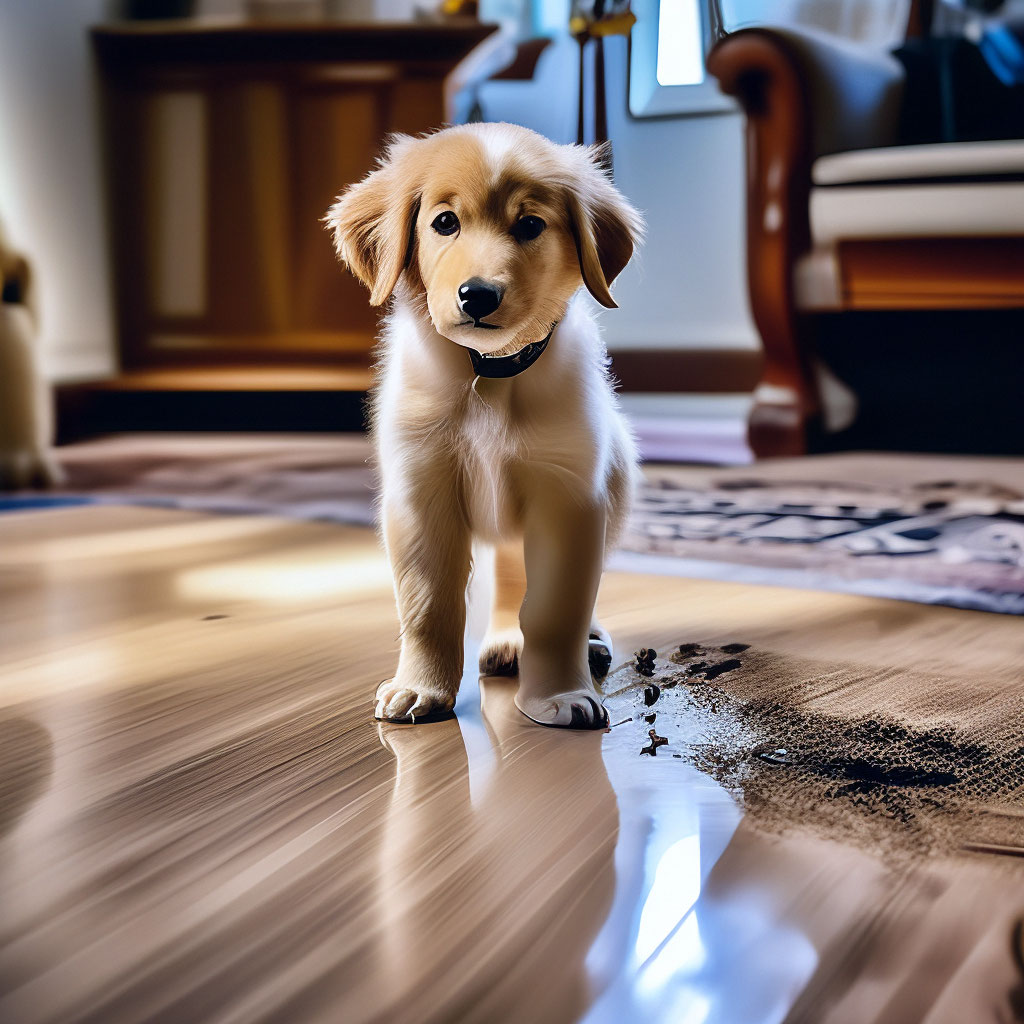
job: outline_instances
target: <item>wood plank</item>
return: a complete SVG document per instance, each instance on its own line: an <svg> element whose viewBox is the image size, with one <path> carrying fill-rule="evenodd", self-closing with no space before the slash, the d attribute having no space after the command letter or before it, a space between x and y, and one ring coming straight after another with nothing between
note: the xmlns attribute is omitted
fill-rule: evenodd
<svg viewBox="0 0 1024 1024"><path fill-rule="evenodd" d="M1024 238L960 238L956 239L907 239L839 242L838 250L844 309L932 309L1024 308Z"/></svg>
<svg viewBox="0 0 1024 1024"><path fill-rule="evenodd" d="M765 838L736 820L727 797L679 761L640 759L611 733L570 735L529 725L511 706L508 681L484 681L482 717L472 685L462 693L459 719L431 726L379 727L371 719L373 688L395 665L397 628L387 567L371 531L254 517L216 517L162 509L90 507L0 517L0 1018L25 1024L46 1021L412 1021L574 1020L593 1007L596 1020L642 1019L676 1021L695 990L711 1005L734 1007L741 975L748 1021L771 993L800 1020L912 1021L953 1002L965 1021L1004 998L1015 971L1006 941L1020 885L991 868L931 869L908 878L859 852L801 837ZM602 586L601 614L623 652L692 637L711 643L741 640L807 656L842 658L898 675L898 666L1020 678L1020 623L1009 617L839 595L610 573ZM699 888L699 973L679 952L661 981L636 964L637 924L667 840L683 826L700 837L702 865L654 894L661 916L691 905L670 902L689 885Z"/></svg>
<svg viewBox="0 0 1024 1024"><path fill-rule="evenodd" d="M259 365L192 367L169 367L127 371L113 378L76 386L93 391L247 391L268 392L291 391L367 391L372 381L372 371L365 365L288 364L281 365Z"/></svg>

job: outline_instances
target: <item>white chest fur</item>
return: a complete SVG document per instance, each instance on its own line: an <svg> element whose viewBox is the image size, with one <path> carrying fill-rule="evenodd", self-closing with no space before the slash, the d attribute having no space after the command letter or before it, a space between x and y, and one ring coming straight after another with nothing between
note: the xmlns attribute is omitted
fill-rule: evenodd
<svg viewBox="0 0 1024 1024"><path fill-rule="evenodd" d="M582 499L604 493L611 464L628 462L632 446L604 368L604 351L591 317L574 302L539 360L519 376L506 379L473 378L467 351L439 336L404 308L397 307L387 327L381 387L375 398L375 429L386 493L398 501L415 500L410 489L430 497L441 487L453 488L474 535L491 542L519 534L531 495L543 487L562 487Z"/></svg>

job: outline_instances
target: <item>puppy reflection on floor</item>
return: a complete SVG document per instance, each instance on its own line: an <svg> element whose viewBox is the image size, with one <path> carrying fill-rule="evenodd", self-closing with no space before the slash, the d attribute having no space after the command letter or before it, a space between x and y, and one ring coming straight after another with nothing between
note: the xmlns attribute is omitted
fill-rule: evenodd
<svg viewBox="0 0 1024 1024"><path fill-rule="evenodd" d="M497 677L481 679L483 723L494 752L495 767L483 793L470 802L468 755L459 722L454 719L422 725L378 724L381 741L397 758L394 789L381 846L379 880L382 974L391 981L387 1007L380 1007L380 1018L393 1021L529 1019L538 1022L578 1019L590 999L583 960L608 913L614 890L614 858L619 810L601 758L601 734L590 732L569 737L531 726L513 704L514 685Z"/></svg>

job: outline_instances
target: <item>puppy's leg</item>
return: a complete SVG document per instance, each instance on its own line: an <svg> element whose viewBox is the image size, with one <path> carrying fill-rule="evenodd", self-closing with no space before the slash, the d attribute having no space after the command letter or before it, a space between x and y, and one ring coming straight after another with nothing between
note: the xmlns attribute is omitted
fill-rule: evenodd
<svg viewBox="0 0 1024 1024"><path fill-rule="evenodd" d="M553 486L530 497L524 548L528 587L520 618L524 637L517 705L528 717L542 724L575 728L604 728L609 720L592 681L589 663L589 635L602 568L607 513L603 504L581 502Z"/></svg>
<svg viewBox="0 0 1024 1024"><path fill-rule="evenodd" d="M625 525L640 475L637 466L638 456L625 423L620 420L618 436L613 446L611 471L608 480L608 506L604 558L608 556L616 545ZM613 644L610 635L599 622L595 614L591 622L589 634L589 658L591 673L595 680L603 680L610 669L614 656Z"/></svg>
<svg viewBox="0 0 1024 1024"><path fill-rule="evenodd" d="M395 721L408 720L453 709L463 668L463 638L466 616L466 590L471 558L470 533L454 499L435 489L432 494L407 494L400 509L385 503L385 539L394 580L401 632L401 649L396 676L380 684L376 696L375 718Z"/></svg>
<svg viewBox="0 0 1024 1024"><path fill-rule="evenodd" d="M590 673L595 680L603 680L607 675L613 659L613 647L611 637L594 615L591 621L589 632L589 646L588 650Z"/></svg>
<svg viewBox="0 0 1024 1024"><path fill-rule="evenodd" d="M495 566L494 597L488 631L482 644L479 665L480 673L486 675L515 675L518 671L523 639L518 616L527 589L522 540L498 544L494 552Z"/></svg>

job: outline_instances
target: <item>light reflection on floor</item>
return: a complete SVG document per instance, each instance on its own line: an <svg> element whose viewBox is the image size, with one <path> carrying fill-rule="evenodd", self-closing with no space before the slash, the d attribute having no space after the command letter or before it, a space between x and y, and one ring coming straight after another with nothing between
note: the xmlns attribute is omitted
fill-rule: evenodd
<svg viewBox="0 0 1024 1024"><path fill-rule="evenodd" d="M615 857L615 889L610 911L586 955L584 966L595 1000L583 1018L586 1024L614 1024L639 1019L651 1024L770 1024L782 1020L816 967L818 956L808 939L797 930L772 918L769 908L744 889L730 899L701 897L705 882L738 827L743 815L732 798L714 781L663 749L660 757L640 756L636 730L626 725L604 735L602 760L618 806L619 826ZM488 805L490 783L504 754L493 742L480 706L481 693L491 708L509 702L514 681L478 679L469 660L460 692L458 723L466 749L472 805L479 812Z"/></svg>
<svg viewBox="0 0 1024 1024"><path fill-rule="evenodd" d="M596 989L605 989L584 1019L590 1024L629 1020L697 1024L736 1022L767 1024L781 1020L816 966L817 954L803 935L764 916L746 895L728 903L701 895L710 874L735 833L743 814L720 785L660 747L660 757L640 756L637 722L613 729L605 738L602 755L619 804L620 832L616 855L617 893L611 914L588 955L587 964ZM744 996L738 1003L734 986L741 979ZM625 718L620 707L612 715L613 721ZM772 950L770 958L750 951Z"/></svg>

